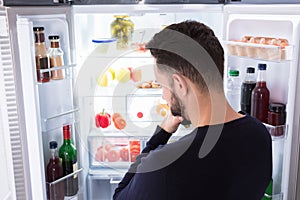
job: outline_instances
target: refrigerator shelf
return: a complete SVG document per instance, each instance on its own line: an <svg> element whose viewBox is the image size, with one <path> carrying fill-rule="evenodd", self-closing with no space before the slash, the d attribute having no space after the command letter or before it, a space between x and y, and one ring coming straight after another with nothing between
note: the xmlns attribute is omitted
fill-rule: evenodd
<svg viewBox="0 0 300 200"><path fill-rule="evenodd" d="M226 44L228 54L232 56L236 56L250 58L262 60L273 61L275 62L288 61L292 60L293 51L293 47L294 46L290 45L283 47L278 46L274 45L258 44L254 43L250 43L234 41L227 41L223 42Z"/></svg>
<svg viewBox="0 0 300 200"><path fill-rule="evenodd" d="M93 136L89 135L88 138L89 154L90 164L90 168L106 168L121 169L128 168L132 162L134 162L137 156L141 153L141 149L143 148L144 138L135 137L127 136Z"/></svg>
<svg viewBox="0 0 300 200"><path fill-rule="evenodd" d="M39 85L51 84L56 82L61 81L68 79L72 79L74 76L73 70L75 69L76 65L77 64L70 64L72 65L67 65L59 67L54 67L46 69L39 69L40 73L48 73L46 72L51 73L53 71L58 70L62 70L64 73L64 78L55 80L54 79L50 79L50 81L46 82L37 82L39 81L35 82Z"/></svg>
<svg viewBox="0 0 300 200"><path fill-rule="evenodd" d="M74 178L72 177L77 176L78 178L78 183L80 183L83 170L83 168L80 168L74 172L63 177L52 182L46 182L47 192L49 199L56 199L57 197L56 195L61 192L62 193L64 193L65 181L65 180L69 178ZM72 199L80 199L79 196L80 198L83 194L83 192L81 188L80 187L81 184L79 184L79 189L76 195L72 196L65 196L64 200L65 199L71 200Z"/></svg>
<svg viewBox="0 0 300 200"><path fill-rule="evenodd" d="M265 126L269 132L272 138L272 141L281 140L286 138L287 136L288 125L273 126L269 124L264 123Z"/></svg>

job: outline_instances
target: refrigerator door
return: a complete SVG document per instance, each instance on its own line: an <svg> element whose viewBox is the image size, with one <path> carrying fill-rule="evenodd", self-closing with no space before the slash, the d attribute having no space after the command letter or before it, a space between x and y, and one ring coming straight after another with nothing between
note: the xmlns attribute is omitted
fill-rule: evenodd
<svg viewBox="0 0 300 200"><path fill-rule="evenodd" d="M19 156L23 159L21 167L25 170L28 176L23 178L24 184L21 185L25 188L21 195L27 195L29 199L46 199L46 188L52 189L55 183L46 183L45 169L50 157L49 144L50 140L56 140L59 148L63 143L62 128L64 124L72 124L72 133L71 138L77 147L80 141L77 137L78 133L76 114L78 110L74 102L73 84L75 75L74 53L73 40L71 7L8 7L6 8L10 37L12 44L10 49L13 53L13 73L15 80L13 86L16 87L17 108L15 110L19 120L17 123L20 127L20 146L23 148ZM48 36L54 34L60 36L61 47L64 52L64 65L56 69L62 70L64 74L64 78L60 80L51 80L46 83L41 83L37 81L37 76L33 27L40 26L45 27L45 36L46 46L49 47L49 43ZM74 177L79 177L80 183L82 180L81 175L82 169L80 168L73 173ZM81 183L76 198L81 198L83 189ZM55 70L53 68L40 71L50 73ZM59 180L63 181L68 177L65 177ZM16 132L12 128L11 132Z"/></svg>
<svg viewBox="0 0 300 200"><path fill-rule="evenodd" d="M256 68L259 63L263 63L267 64L267 86L270 92L270 104L275 102L286 104L286 109L287 113L286 124L281 128L285 129L284 133L279 136L275 134L278 127L274 127L275 132L266 124L272 136L273 156L273 198L285 199L286 200L295 199L297 178L298 160L293 158L299 158L299 109L297 109L297 96L299 92L298 87L300 81L296 79L299 75L298 65L299 61L299 28L300 20L299 5L284 5L280 6L272 5L226 5L224 11L225 24L224 37L224 46L227 54L226 61L226 68L224 72L224 81L226 82L228 70L233 68L239 70L243 81L248 66L252 66ZM289 41L284 47L280 47L270 44L266 45L267 41ZM249 37L252 40L246 43L244 39Z"/></svg>
<svg viewBox="0 0 300 200"><path fill-rule="evenodd" d="M10 128L15 125L16 116L16 112L12 111L8 112L8 108L16 108L16 101L15 96L10 94L13 89L14 81L12 71L12 60L10 52L10 44L7 24L2 10L1 9L0 20L0 28L1 26L0 35L0 97L1 95L0 102L0 156L3 160L0 166L0 173L1 181L0 185L1 189L0 194L0 199L8 200L9 199L15 200L17 198L16 193L16 189L14 173L15 161L17 155L16 152L12 153L12 147L17 147L13 144L11 144L11 137Z"/></svg>

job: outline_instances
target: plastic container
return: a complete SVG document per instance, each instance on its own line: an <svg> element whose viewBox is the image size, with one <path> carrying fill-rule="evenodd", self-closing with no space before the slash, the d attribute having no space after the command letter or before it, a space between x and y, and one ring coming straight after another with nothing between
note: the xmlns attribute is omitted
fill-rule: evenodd
<svg viewBox="0 0 300 200"><path fill-rule="evenodd" d="M95 38L97 39L93 39L92 42L94 43L95 49L96 52L101 54L105 54L107 53L115 47L115 44L117 40L116 38Z"/></svg>
<svg viewBox="0 0 300 200"><path fill-rule="evenodd" d="M230 69L229 71L229 75L227 83L226 94L227 99L232 108L236 111L239 111L240 109L240 104L241 88L241 84L239 74L239 70L234 69Z"/></svg>

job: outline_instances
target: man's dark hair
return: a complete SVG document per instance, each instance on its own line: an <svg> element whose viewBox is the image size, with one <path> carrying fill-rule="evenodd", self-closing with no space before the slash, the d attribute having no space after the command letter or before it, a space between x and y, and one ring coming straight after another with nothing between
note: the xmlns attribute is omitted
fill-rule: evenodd
<svg viewBox="0 0 300 200"><path fill-rule="evenodd" d="M201 88L203 92L208 91L208 87L212 86L215 89L223 91L223 84L222 80L224 68L224 51L218 39L211 28L200 22L188 20L180 23L169 25L165 29L154 35L154 36L145 47L150 50L152 55L156 60L156 64L160 70L170 72L170 68L187 77L194 83L198 84L199 88ZM199 44L203 50L202 52L198 51L193 53L192 59L185 56L180 55L176 53L177 51L172 51L172 49L178 49L182 48L182 52L186 51L185 55L190 54L187 42L193 44L195 42ZM194 41L191 42L184 39L188 37ZM180 37L184 33L185 38ZM194 66L196 62L198 66ZM201 70L198 70L200 65ZM211 60L210 62L206 60Z"/></svg>

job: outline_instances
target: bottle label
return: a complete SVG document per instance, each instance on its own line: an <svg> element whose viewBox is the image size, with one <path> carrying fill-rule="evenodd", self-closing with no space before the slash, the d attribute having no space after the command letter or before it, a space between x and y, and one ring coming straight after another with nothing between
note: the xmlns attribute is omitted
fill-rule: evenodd
<svg viewBox="0 0 300 200"><path fill-rule="evenodd" d="M77 162L73 164L73 172L77 171L78 169L78 163ZM78 176L77 172L73 177L74 179L78 177Z"/></svg>

